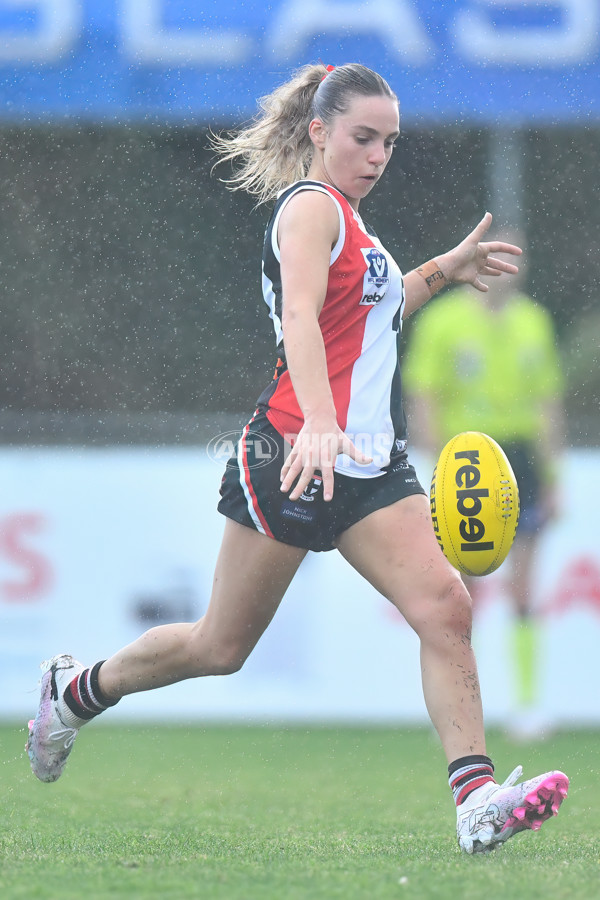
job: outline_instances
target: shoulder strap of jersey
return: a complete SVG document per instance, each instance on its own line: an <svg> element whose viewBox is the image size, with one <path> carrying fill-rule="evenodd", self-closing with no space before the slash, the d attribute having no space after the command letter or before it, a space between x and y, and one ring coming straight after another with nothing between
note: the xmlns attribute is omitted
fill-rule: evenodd
<svg viewBox="0 0 600 900"><path fill-rule="evenodd" d="M277 239L278 221L285 206L294 194L306 190L313 190L330 195L338 211L340 230L339 237L331 253L330 266L334 263L340 255L344 247L346 236L346 216L352 211L345 197L336 189L322 182L307 180L299 180L282 191L278 198L266 231L265 242L269 242L271 251L278 262L280 258Z"/></svg>

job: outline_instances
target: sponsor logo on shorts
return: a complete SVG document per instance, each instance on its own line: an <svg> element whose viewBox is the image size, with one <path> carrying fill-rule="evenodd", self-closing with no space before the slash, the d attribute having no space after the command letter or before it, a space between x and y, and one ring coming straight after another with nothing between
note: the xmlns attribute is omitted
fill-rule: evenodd
<svg viewBox="0 0 600 900"><path fill-rule="evenodd" d="M242 439L239 431L231 431L217 435L210 440L206 448L209 458L220 465L234 468L238 466L238 459L242 454L246 468L253 469L264 467L279 457L279 447L275 440L267 435L248 431Z"/></svg>
<svg viewBox="0 0 600 900"><path fill-rule="evenodd" d="M294 503L291 501L284 501L281 506L280 513L283 518L293 520L299 524L308 525L312 525L315 520L316 516L314 508L308 508L300 506L299 503Z"/></svg>

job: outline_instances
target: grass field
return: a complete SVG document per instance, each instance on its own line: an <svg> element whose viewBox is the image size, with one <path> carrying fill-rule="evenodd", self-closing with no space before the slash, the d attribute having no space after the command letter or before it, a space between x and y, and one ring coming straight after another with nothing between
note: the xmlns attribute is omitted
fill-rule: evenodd
<svg viewBox="0 0 600 900"><path fill-rule="evenodd" d="M521 761L527 777L561 767L571 776L571 792L558 818L547 823L539 833L520 835L491 856L469 858L459 853L454 834L455 820L441 749L428 729L268 727L126 727L95 723L82 732L63 778L47 786L32 777L23 747L26 735L22 726L1 726L0 897L4 900L82 900L106 898L204 898L208 900L387 900L391 898L545 898L589 899L598 896L600 880L600 733L589 731L560 734L541 744L515 746L493 731L488 742L501 780Z"/></svg>

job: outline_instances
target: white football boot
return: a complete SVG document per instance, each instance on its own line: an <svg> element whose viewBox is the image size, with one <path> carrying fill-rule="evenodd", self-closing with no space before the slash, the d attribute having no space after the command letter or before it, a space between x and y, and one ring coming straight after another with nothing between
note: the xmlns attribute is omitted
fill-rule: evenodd
<svg viewBox="0 0 600 900"><path fill-rule="evenodd" d="M457 833L459 846L466 854L483 853L494 849L514 835L526 829L537 831L546 820L556 815L561 804L567 795L569 784L567 776L559 771L547 773L519 784L514 784L522 774L522 767L518 766L502 785L488 783L473 791L457 809Z"/></svg>
<svg viewBox="0 0 600 900"><path fill-rule="evenodd" d="M42 782L55 782L61 775L79 729L73 723L83 724L83 720L78 720L68 709L63 699L63 693L66 687L85 667L68 654L60 654L41 664L43 675L41 681L41 696L36 718L29 722L29 735L25 747L29 757L32 771Z"/></svg>

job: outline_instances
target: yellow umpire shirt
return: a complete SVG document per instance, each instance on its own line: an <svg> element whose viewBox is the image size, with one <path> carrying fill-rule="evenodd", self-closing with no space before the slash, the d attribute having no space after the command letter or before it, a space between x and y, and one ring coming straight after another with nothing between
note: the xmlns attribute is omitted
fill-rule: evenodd
<svg viewBox="0 0 600 900"><path fill-rule="evenodd" d="M492 310L472 292L464 289L456 289L429 303L416 317L403 368L403 383L408 393L427 392L436 400L436 421L443 444L460 431L479 430L494 436L496 440L528 442L536 439L544 412L541 402L562 396L563 381L552 318L547 310L523 294L513 294L503 307Z"/></svg>

